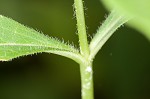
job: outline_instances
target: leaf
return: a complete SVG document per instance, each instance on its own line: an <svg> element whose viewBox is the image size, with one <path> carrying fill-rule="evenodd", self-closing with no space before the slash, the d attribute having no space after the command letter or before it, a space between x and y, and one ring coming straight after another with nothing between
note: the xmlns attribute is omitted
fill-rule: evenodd
<svg viewBox="0 0 150 99"><path fill-rule="evenodd" d="M91 51L90 55L90 59L93 59L98 52L106 42L113 34L118 28L129 20L129 19L124 16L125 15L118 14L118 12L114 11L113 10L104 22L98 29L95 35L90 43L90 53Z"/></svg>
<svg viewBox="0 0 150 99"><path fill-rule="evenodd" d="M73 46L60 42L60 41L53 38L51 38L40 33L34 30L24 26L17 22L13 20L3 16L0 16L0 61L7 61L20 56L32 54L44 52L52 53L68 57L74 59L78 56L78 50L73 47Z"/></svg>
<svg viewBox="0 0 150 99"><path fill-rule="evenodd" d="M102 1L107 8L110 9L114 9L121 13L125 13L127 16L132 17L133 17L133 20L130 21L128 25L129 25L142 32L142 34L143 32L145 36L148 37L149 41L150 39L150 10L149 12L150 6L150 0L102 0Z"/></svg>

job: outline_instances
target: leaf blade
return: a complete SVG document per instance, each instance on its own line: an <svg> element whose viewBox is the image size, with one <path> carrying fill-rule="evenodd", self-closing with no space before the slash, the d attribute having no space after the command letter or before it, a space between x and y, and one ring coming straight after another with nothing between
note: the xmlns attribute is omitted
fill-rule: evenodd
<svg viewBox="0 0 150 99"><path fill-rule="evenodd" d="M140 1L134 0L101 0L104 5L110 10L112 9L116 9L118 12L122 14L123 13L127 15L125 16L133 17L133 19L132 20L128 22L128 25L141 32L150 40L150 27L149 29L150 21L150 13L149 11L150 7L149 3L150 5L150 0L138 0Z"/></svg>
<svg viewBox="0 0 150 99"><path fill-rule="evenodd" d="M56 39L45 36L45 35L38 32L33 29L26 27L19 23L13 20L3 16L0 16L0 61L7 61L17 57L26 55L38 53L45 52L50 52L56 54L58 54L59 53L55 53L55 51L60 51L60 53L64 51L64 52L68 52L74 54L78 54L78 50L73 47L73 46L63 43ZM60 55L68 57L64 54L59 54Z"/></svg>

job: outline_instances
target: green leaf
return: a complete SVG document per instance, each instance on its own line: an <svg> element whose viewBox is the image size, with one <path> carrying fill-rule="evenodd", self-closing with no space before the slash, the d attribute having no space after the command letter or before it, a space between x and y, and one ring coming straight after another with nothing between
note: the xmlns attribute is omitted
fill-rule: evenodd
<svg viewBox="0 0 150 99"><path fill-rule="evenodd" d="M90 59L93 59L98 52L106 42L113 34L118 28L129 20L128 18L127 18L123 15L118 14L118 12L114 11L113 10L107 18L102 25L102 26L99 27L95 35L90 43L90 53L91 51L90 55Z"/></svg>
<svg viewBox="0 0 150 99"><path fill-rule="evenodd" d="M129 25L140 31L150 39L150 10L149 12L150 6L150 0L102 0L102 1L106 6L109 9L114 9L121 13L123 13L130 17L134 17L133 18L129 23Z"/></svg>
<svg viewBox="0 0 150 99"><path fill-rule="evenodd" d="M73 46L63 43L56 39L52 38L51 38L40 33L34 30L24 26L17 22L13 20L3 16L0 16L0 61L7 61L20 56L32 54L44 52L52 53L68 57L74 59L72 60L76 60L76 57L80 56L78 55L78 50L73 47Z"/></svg>

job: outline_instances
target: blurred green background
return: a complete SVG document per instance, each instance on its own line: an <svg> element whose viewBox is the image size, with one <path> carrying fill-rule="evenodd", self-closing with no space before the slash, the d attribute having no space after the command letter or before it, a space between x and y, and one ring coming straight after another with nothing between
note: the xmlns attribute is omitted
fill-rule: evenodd
<svg viewBox="0 0 150 99"><path fill-rule="evenodd" d="M145 37L135 30L125 26L125 27L119 29L107 42L103 47L96 57L94 64L94 77L95 99L150 99L150 43ZM43 53L43 54L34 55L30 56L22 57L9 62L0 62L0 99L80 99L80 79L79 68L78 64L69 59L56 55ZM50 36L56 37L67 42L74 43L78 48L78 41L76 25L76 20L74 16L73 4L73 0L0 0L0 14L12 18L17 21L25 25L33 28L46 34ZM95 33L97 28L104 20L108 13L103 6L99 0L84 0L85 2L87 31L89 35L89 42L93 33Z"/></svg>

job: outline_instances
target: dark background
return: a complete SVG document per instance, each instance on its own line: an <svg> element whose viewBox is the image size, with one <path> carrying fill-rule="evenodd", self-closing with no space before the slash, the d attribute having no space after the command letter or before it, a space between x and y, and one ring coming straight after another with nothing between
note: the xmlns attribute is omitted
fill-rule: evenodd
<svg viewBox="0 0 150 99"><path fill-rule="evenodd" d="M135 30L125 26L125 27L119 29L107 42L103 47L96 57L94 61L94 77L95 99L150 99L150 43L145 37ZM0 99L80 99L80 79L79 68L78 64L71 60L57 55L43 53L43 54L34 55L30 56L22 57L9 62L0 62ZM0 0L0 14L12 18L17 21L25 25L33 28L42 32L47 35L61 39L63 38L66 42L74 42L75 45L78 46L78 39L76 25L76 20L74 17L73 4L73 0ZM86 23L88 28L89 40L90 42L90 35L92 36L103 21L108 13L104 7L99 0L84 0L85 2Z"/></svg>

